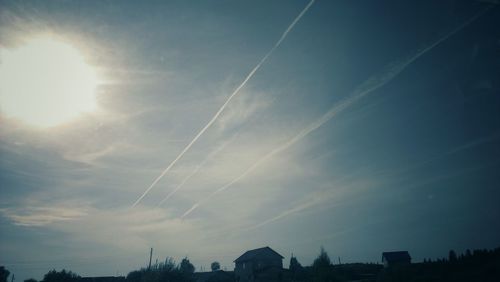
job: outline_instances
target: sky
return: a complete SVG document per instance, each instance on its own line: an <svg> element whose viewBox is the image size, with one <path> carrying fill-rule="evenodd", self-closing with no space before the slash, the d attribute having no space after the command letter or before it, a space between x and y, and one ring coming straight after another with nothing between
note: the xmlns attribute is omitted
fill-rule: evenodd
<svg viewBox="0 0 500 282"><path fill-rule="evenodd" d="M7 55L38 36L63 41L79 52L100 78L95 90L96 108L45 128L12 116L2 104L10 93L2 87L0 109L0 262L20 281L32 277L40 280L50 269L69 269L83 276L124 275L147 264L150 247L154 248L153 260L189 258L198 270L208 270L211 262L219 261L224 269L233 270L233 261L246 250L269 246L283 255L286 268L292 252L304 266L311 264L322 245L335 262L379 262L382 251L408 250L414 261L447 256L449 250L493 248L500 246L500 60L500 7L487 1L328 1L324 0L254 1L0 1L0 77L0 81L7 82ZM60 99L42 98L35 87L24 101L15 105L19 111L49 105L52 112L63 111L67 105ZM62 84L65 72L56 59L52 67ZM19 76L21 86L33 83L28 76Z"/></svg>

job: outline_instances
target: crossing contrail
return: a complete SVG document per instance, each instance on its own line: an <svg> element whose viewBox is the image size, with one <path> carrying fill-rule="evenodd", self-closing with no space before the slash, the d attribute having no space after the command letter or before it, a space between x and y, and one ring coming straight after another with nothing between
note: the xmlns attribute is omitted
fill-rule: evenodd
<svg viewBox="0 0 500 282"><path fill-rule="evenodd" d="M251 71L245 78L241 84L236 88L206 125L202 129L192 140L181 152L163 171L152 183L137 200L133 203L132 207L135 207L164 176L175 164L191 147L200 137L216 120L229 103L239 92L246 84L250 80L254 74L268 58L281 44L288 34L297 23L307 11L313 4L315 0L311 0L299 14L292 22L274 45L265 55Z"/></svg>
<svg viewBox="0 0 500 282"><path fill-rule="evenodd" d="M188 182L192 177L198 173L205 164L221 151L230 143L231 143L238 134L239 133L235 133L232 138L221 145L210 153L202 162L198 164L194 170L185 178L184 178L182 182L163 199L159 202L158 207L160 206L170 198Z"/></svg>
<svg viewBox="0 0 500 282"><path fill-rule="evenodd" d="M428 52L441 43L467 26L482 15L492 7L488 7L466 21L448 33L425 48L418 51L413 55L405 59L390 64L382 70L380 74L373 75L361 84L346 98L335 105L321 117L307 126L296 135L287 141L277 147L257 161L240 175L228 183L216 190L212 193L195 204L180 217L184 218L196 209L203 203L209 200L217 194L222 192L246 176L266 161L275 155L285 150L312 132L320 127L325 123L368 94L376 90L390 82L411 64L423 55Z"/></svg>

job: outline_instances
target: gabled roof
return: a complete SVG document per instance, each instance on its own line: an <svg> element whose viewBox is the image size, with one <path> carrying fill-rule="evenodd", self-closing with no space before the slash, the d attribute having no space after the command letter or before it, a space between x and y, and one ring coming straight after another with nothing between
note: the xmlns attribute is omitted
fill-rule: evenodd
<svg viewBox="0 0 500 282"><path fill-rule="evenodd" d="M383 252L382 254L382 258L383 262L384 260L388 262L392 262L407 261L412 259L407 251L397 251L395 252Z"/></svg>
<svg viewBox="0 0 500 282"><path fill-rule="evenodd" d="M251 250L247 251L242 255L235 260L234 262L241 262L248 261L256 259L267 259L274 258L281 259L285 258L278 253L270 248L270 247L267 246L265 247Z"/></svg>

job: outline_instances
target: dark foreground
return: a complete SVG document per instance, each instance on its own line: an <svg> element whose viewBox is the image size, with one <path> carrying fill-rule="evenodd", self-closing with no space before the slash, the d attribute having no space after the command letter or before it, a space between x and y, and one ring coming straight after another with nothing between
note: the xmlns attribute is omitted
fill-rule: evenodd
<svg viewBox="0 0 500 282"><path fill-rule="evenodd" d="M409 282L440 281L496 282L500 281L500 248L493 250L477 250L458 255L451 250L447 258L435 260L424 260L424 262L387 266L372 263L332 264L326 252L322 250L311 266L302 266L295 257L291 257L289 269L255 269L249 277L239 277L232 271L225 271L215 268L209 272L196 272L194 267L186 257L177 265L173 259L168 258L163 262L138 270L132 271L125 277L81 277L70 271L64 270L60 271L52 270L46 274L41 282L242 282L246 281L259 282L332 282L354 281L393 282L405 281ZM9 271L0 265L0 282L9 282ZM24 282L38 282L34 279L29 279Z"/></svg>

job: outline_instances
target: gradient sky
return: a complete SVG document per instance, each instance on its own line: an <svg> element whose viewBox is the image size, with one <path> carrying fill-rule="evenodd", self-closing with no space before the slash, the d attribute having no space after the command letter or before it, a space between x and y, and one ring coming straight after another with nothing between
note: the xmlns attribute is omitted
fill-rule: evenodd
<svg viewBox="0 0 500 282"><path fill-rule="evenodd" d="M234 259L246 250L268 245L285 256L285 266L292 252L302 264L309 265L323 245L332 258L348 262L378 262L382 251L408 250L415 261L446 256L450 248L462 253L466 249L499 247L500 241L500 8L480 1L316 1L228 105L214 123L135 207L130 207L197 134L272 47L309 1L215 1L0 1L0 50L12 50L38 34L56 34L76 47L105 80L97 89L98 110L51 128L37 128L0 113L0 263L16 275L17 282L30 277L40 279L49 270L67 268L83 276L123 275L146 264L151 246L156 259L189 257L198 270L216 260L232 271ZM183 182L183 186L159 207L158 203ZM213 196L212 192L231 182L235 183ZM197 208L181 219L183 214L198 203Z"/></svg>

